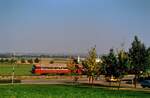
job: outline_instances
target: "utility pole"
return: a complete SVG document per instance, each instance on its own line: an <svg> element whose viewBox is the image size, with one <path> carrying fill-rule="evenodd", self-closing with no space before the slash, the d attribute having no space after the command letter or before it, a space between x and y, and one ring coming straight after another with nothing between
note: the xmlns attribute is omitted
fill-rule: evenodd
<svg viewBox="0 0 150 98"><path fill-rule="evenodd" d="M12 86L14 83L14 76L15 66L15 62L13 62L12 65ZM13 57L12 57L14 61L15 59L15 52L13 52Z"/></svg>

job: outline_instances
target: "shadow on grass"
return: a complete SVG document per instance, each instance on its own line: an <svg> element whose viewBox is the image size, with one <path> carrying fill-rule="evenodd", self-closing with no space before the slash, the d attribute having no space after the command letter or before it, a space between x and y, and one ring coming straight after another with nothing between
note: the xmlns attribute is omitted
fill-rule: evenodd
<svg viewBox="0 0 150 98"><path fill-rule="evenodd" d="M12 83L12 82L12 80L8 79L3 79L5 80L0 80L0 83ZM13 82L16 83L21 83L21 80L17 79L13 79L15 80Z"/></svg>
<svg viewBox="0 0 150 98"><path fill-rule="evenodd" d="M124 89L129 90L146 90L150 91L149 89L135 88L131 86L129 86L121 85L120 87L118 86L119 84L118 85L114 85L112 84L111 86L107 84L93 83L95 84L83 83L79 83L81 82L76 83L72 82L64 82L65 85L72 85L79 88L92 88L90 87L95 88L101 88L108 89L119 90L123 89L126 90Z"/></svg>
<svg viewBox="0 0 150 98"><path fill-rule="evenodd" d="M110 86L99 84L93 84L93 85L86 83L81 83L77 85L75 84L76 85L68 84L60 84L66 87L68 87L80 89L95 90L102 90L104 93L104 91L108 93L106 94L125 94L129 96L134 96L143 94L144 96L144 94L149 95L150 95L150 90L143 90L145 89L136 90L135 88L131 89L133 88L125 89L120 89L124 87L120 87L119 91L117 86Z"/></svg>
<svg viewBox="0 0 150 98"><path fill-rule="evenodd" d="M82 83L76 82L78 83L72 82L63 82L67 85L71 85L72 84L77 86L81 86L82 87L83 86L92 87L90 86L95 87L109 87L118 88L118 86L115 86L105 85L97 83L92 84L86 83ZM127 86L119 86L125 88Z"/></svg>
<svg viewBox="0 0 150 98"><path fill-rule="evenodd" d="M118 86L112 86L100 84L93 83L95 84L83 83L76 82L78 83L72 82L64 82L64 86L66 86L70 85L74 86L78 88L92 88L90 87L95 88L118 88Z"/></svg>

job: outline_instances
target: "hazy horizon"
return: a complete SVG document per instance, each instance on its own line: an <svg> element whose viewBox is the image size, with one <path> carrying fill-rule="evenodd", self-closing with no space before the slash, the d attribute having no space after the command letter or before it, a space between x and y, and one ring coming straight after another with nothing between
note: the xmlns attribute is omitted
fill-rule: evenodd
<svg viewBox="0 0 150 98"><path fill-rule="evenodd" d="M121 48L121 44L124 43L124 48L128 49L135 35L137 35L141 41L145 43L147 47L150 46L150 38L149 40L150 32L150 0L0 0L0 35L1 33L0 40L0 53L5 52L32 52L36 53L40 52L47 53L72 53L70 54L79 53L87 53L88 50L95 45L99 54L103 54L109 51L110 48L118 49Z"/></svg>

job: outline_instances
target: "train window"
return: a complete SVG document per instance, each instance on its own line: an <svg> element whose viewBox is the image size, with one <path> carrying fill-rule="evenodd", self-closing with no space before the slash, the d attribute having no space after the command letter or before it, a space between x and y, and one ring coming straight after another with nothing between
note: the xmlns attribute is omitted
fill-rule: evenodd
<svg viewBox="0 0 150 98"><path fill-rule="evenodd" d="M35 67L36 69L40 69L42 67Z"/></svg>

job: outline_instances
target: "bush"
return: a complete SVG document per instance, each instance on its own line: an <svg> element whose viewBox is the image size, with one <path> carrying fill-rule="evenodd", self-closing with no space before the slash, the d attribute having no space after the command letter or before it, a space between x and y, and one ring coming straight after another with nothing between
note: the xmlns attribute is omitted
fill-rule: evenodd
<svg viewBox="0 0 150 98"><path fill-rule="evenodd" d="M35 58L34 62L37 63L39 63L41 61L37 58Z"/></svg>
<svg viewBox="0 0 150 98"><path fill-rule="evenodd" d="M28 63L32 64L34 62L32 61L34 60L30 59L29 58Z"/></svg>
<svg viewBox="0 0 150 98"><path fill-rule="evenodd" d="M26 63L25 59L21 59L21 63Z"/></svg>

